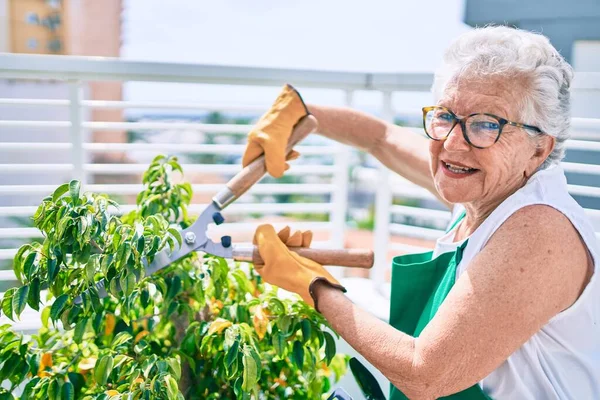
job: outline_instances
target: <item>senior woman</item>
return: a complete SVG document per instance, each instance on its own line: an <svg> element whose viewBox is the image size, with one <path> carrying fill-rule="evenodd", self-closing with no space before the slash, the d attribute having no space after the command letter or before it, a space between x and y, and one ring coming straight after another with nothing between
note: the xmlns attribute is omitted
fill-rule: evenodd
<svg viewBox="0 0 600 400"><path fill-rule="evenodd" d="M345 289L322 266L290 252L284 243L301 242L299 232L290 239L286 230L278 235L270 225L260 225L254 236L265 264L256 268L267 282L297 293L326 317L336 331L392 382L391 399L430 399L447 396L456 399L600 399L600 281L594 272L600 263L600 250L592 227L580 206L568 194L565 176L560 166L569 132L571 68L544 36L506 27L485 27L463 34L447 50L433 86L436 104L422 109L427 139L408 130L351 109L306 105L292 86L286 86L271 109L250 133L244 164L265 152L269 174L280 177L286 168L284 148L294 123L309 112L318 119L321 135L368 151L393 171L431 191L454 211L448 232L436 242L434 252L395 257L392 270L391 311L389 325L356 306L344 295Z"/></svg>

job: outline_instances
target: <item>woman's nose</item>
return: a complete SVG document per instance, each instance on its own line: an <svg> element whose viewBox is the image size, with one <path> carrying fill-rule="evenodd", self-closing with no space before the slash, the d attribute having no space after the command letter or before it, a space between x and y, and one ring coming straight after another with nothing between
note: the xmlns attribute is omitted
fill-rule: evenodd
<svg viewBox="0 0 600 400"><path fill-rule="evenodd" d="M444 141L444 148L448 151L458 152L469 151L471 147L464 137L461 124L457 124L446 138Z"/></svg>

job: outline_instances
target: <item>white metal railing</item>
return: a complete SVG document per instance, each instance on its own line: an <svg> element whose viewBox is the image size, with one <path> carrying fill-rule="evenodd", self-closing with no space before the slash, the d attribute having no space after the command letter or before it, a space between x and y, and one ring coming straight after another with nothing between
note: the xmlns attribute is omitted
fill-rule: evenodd
<svg viewBox="0 0 600 400"><path fill-rule="evenodd" d="M99 58L0 54L0 79L19 80L53 81L65 86L65 99L9 98L0 93L0 111L14 107L28 107L34 112L49 109L63 112L64 117L57 120L0 118L0 154L13 156L13 163L0 159L0 221L31 216L41 198L58 185L41 182L8 182L15 173L20 176L51 175L65 180L75 178L83 181L85 189L122 196L136 194L142 185L118 180L124 174L138 174L145 170L147 164L129 161L113 164L93 162L92 156L113 152L151 155L161 152L177 153L184 156L206 154L239 157L245 146L241 141L252 125L198 123L174 119L146 121L96 121L89 117L92 110L183 110L251 113L258 117L266 107L228 103L160 102L88 99L88 82L116 81L125 82L144 81L279 87L288 81L302 88L334 89L343 92L344 104L352 107L357 90L379 91L383 95L379 116L391 122L400 110L394 109L393 96L396 92L429 92L433 74L333 72L137 62ZM236 231L250 231L257 225L246 218L250 213L272 214L287 213L319 213L328 215L328 222L294 222L294 227L326 231L329 239L316 245L343 246L348 206L350 151L347 147L328 141L317 143L308 139L299 149L303 156L311 157L308 163L295 163L286 175L296 177L301 183L259 183L241 200L227 208L225 215L235 219L225 229ZM372 246L376 254L376 265L370 275L381 288L388 271L388 251L404 252L426 250L449 222L449 212L441 209L431 193L400 178L381 166L377 168L355 168L355 176L362 182L374 184L375 204L375 226ZM132 130L149 137L154 132L192 132L232 139L226 143L178 143L174 140L167 143L118 143L110 140L115 133ZM572 124L576 139L568 143L569 150L600 151L600 124L600 119L574 118ZM19 241L39 237L39 232L29 226L11 227L0 225L0 242L13 239L15 247L0 246L0 261L12 259ZM240 164L197 164L184 161L185 174L218 174L223 180L239 171ZM600 91L600 74L582 73L576 76L572 89ZM567 173L600 175L600 166L569 161L563 164ZM254 196L291 195L318 196L316 201L279 202L268 203ZM600 198L600 187L571 184L568 189L575 195ZM32 134L49 131L63 133L64 141L44 140L30 141L22 131ZM222 187L222 183L194 182L194 193L209 195ZM53 152L69 158L54 162L45 161L45 157ZM15 280L12 271L0 271L0 280ZM34 155L36 162L25 162L14 155ZM592 218L600 220L600 210L588 209ZM132 204L126 202L121 211L131 210ZM90 141L89 132L102 141ZM95 181L101 174L105 179L101 184ZM203 207L199 204L192 207L194 213ZM394 204L400 198L404 204Z"/></svg>

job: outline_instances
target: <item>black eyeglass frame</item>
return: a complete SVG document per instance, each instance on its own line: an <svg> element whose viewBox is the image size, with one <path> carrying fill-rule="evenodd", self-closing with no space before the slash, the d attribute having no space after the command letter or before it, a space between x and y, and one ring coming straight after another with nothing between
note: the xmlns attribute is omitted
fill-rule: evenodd
<svg viewBox="0 0 600 400"><path fill-rule="evenodd" d="M446 139L450 134L456 125L460 123L464 139L472 146L479 149L484 149L490 147L498 141L502 133L504 126L507 125L534 131L538 133L543 133L542 130L534 126L511 121L493 114L485 113L473 113L461 118L449 109L442 106L429 106L422 108L423 114L423 127L426 134L431 140L440 141ZM497 120L499 125L498 135L493 143L485 147L474 145L469 138L466 132L466 120L477 115L483 115L491 117ZM426 121L427 113L436 109L443 110L449 113L453 118L453 124L444 138L434 138L427 132Z"/></svg>

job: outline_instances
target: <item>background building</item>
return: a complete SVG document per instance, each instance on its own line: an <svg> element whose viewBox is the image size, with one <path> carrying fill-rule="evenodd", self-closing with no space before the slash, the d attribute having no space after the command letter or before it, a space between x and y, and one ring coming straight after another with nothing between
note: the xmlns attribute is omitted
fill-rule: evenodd
<svg viewBox="0 0 600 400"><path fill-rule="evenodd" d="M0 52L24 53L54 55L119 57L121 44L121 19L122 5L120 0L0 0ZM69 98L68 82L55 81L0 80L0 97L17 99L32 98L64 100ZM69 107L43 106L36 107L12 105L0 105L0 118L8 120L28 120L59 121L68 119ZM3 141L36 142L62 142L69 141L67 128L29 128L19 127L14 129L16 135L0 138ZM84 99L122 101L122 84L118 82L90 82L85 88ZM52 163L65 159L70 154L59 152L50 154L0 153L0 157L7 162L29 163L27 162ZM29 181L33 179L40 183L54 184L64 181L68 174L63 177L58 174L42 174L35 176L14 174L0 174L0 184L13 184L21 182L25 177ZM86 120L97 121L123 121L122 109L94 109L86 116ZM20 204L24 199L6 195L0 201L0 205ZM125 133L116 131L110 139L125 142ZM102 136L87 131L90 141L102 141Z"/></svg>

